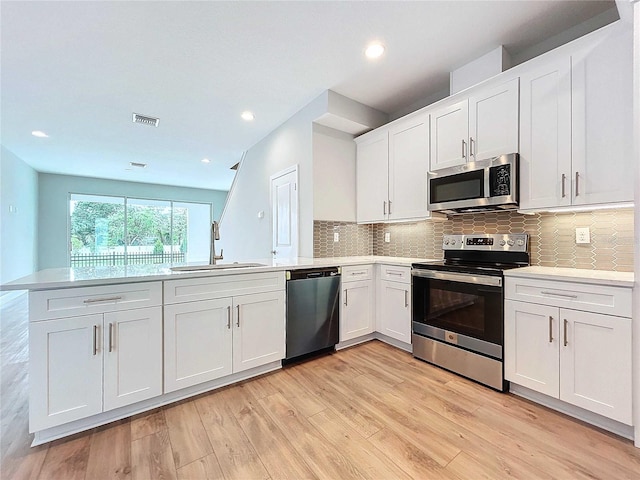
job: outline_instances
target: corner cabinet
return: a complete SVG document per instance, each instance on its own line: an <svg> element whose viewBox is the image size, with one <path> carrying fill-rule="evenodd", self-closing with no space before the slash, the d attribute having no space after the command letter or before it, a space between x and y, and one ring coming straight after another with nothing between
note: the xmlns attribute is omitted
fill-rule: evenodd
<svg viewBox="0 0 640 480"><path fill-rule="evenodd" d="M578 206L633 201L633 172L632 43L632 31L627 25L612 25L598 33L588 47L564 56L555 56L547 60L535 60L521 75L521 161L520 170L521 192L520 209L525 210L566 206Z"/></svg>
<svg viewBox="0 0 640 480"><path fill-rule="evenodd" d="M362 266L348 266L342 267L341 282L340 336L340 343L372 333L374 329L374 298L373 265L364 265Z"/></svg>
<svg viewBox="0 0 640 480"><path fill-rule="evenodd" d="M164 393L171 392L281 360L285 353L285 285L284 272L268 272L165 281L164 384Z"/></svg>
<svg viewBox="0 0 640 480"><path fill-rule="evenodd" d="M162 289L160 281L146 283L30 292L30 356L29 368L30 380L30 431L35 432L128 405L160 395L162 391Z"/></svg>
<svg viewBox="0 0 640 480"><path fill-rule="evenodd" d="M427 171L429 167L429 115L424 113L411 115L368 134L365 139L359 140L357 144L357 221L361 223L394 220L424 219L429 217L427 206Z"/></svg>
<svg viewBox="0 0 640 480"><path fill-rule="evenodd" d="M632 392L631 367L632 361L631 288L584 284L531 278L516 278L506 277L505 285L505 378L511 382L628 425L632 425Z"/></svg>
<svg viewBox="0 0 640 480"><path fill-rule="evenodd" d="M411 341L411 267L387 265L380 265L378 270L377 297L377 331L386 336L402 342L405 348L410 349Z"/></svg>
<svg viewBox="0 0 640 480"><path fill-rule="evenodd" d="M475 89L469 97L463 98L456 96L456 100L445 104L431 111L431 154L430 167L432 171L509 153L518 152L519 80L516 78L502 84Z"/></svg>

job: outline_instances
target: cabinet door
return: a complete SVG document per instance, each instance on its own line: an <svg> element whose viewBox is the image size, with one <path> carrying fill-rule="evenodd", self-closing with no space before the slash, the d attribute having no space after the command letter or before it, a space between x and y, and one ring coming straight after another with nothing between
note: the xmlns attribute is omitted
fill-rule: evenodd
<svg viewBox="0 0 640 480"><path fill-rule="evenodd" d="M209 381L232 373L232 352L231 297L222 299L192 302L165 306L164 315L164 389L165 393Z"/></svg>
<svg viewBox="0 0 640 480"><path fill-rule="evenodd" d="M411 345L411 303L410 284L406 284L388 281L380 281L379 298L379 311L377 312L379 316L379 331L383 334Z"/></svg>
<svg viewBox="0 0 640 480"><path fill-rule="evenodd" d="M559 393L559 309L555 307L505 300L505 334L504 357L505 378L510 381L558 399Z"/></svg>
<svg viewBox="0 0 640 480"><path fill-rule="evenodd" d="M388 207L389 219L408 219L427 218L429 214L427 208L427 172L429 168L429 118L427 114L421 114L399 124L390 130L389 135L389 203Z"/></svg>
<svg viewBox="0 0 640 480"><path fill-rule="evenodd" d="M341 342L362 336L373 332L374 317L373 316L373 285L372 281L343 282L342 286L341 297L342 301L340 323L340 340Z"/></svg>
<svg viewBox="0 0 640 480"><path fill-rule="evenodd" d="M632 425L632 395L631 366L632 362L631 319L564 309L560 309L563 330L560 351L560 399L567 402L629 425Z"/></svg>
<svg viewBox="0 0 640 480"><path fill-rule="evenodd" d="M163 370L162 357L162 306L110 313L105 314L104 330L104 411L110 410L154 397L162 394L162 374Z"/></svg>
<svg viewBox="0 0 640 480"><path fill-rule="evenodd" d="M276 291L272 292L234 297L233 302L233 373L238 372L283 359L285 355L285 291Z"/></svg>
<svg viewBox="0 0 640 480"><path fill-rule="evenodd" d="M521 98L520 112L520 208L525 209L571 205L571 71L570 58L566 57L544 65L535 67L523 73L520 79Z"/></svg>
<svg viewBox="0 0 640 480"><path fill-rule="evenodd" d="M469 128L470 132L469 145L470 160L475 161L493 157L504 154L518 152L519 122L519 89L518 78L488 89L484 89L472 96L469 101Z"/></svg>
<svg viewBox="0 0 640 480"><path fill-rule="evenodd" d="M625 201L634 201L633 178L634 165L633 140L636 135L633 130L633 51L632 29L621 26L587 50L572 56L573 164L573 203L577 205Z"/></svg>
<svg viewBox="0 0 640 480"><path fill-rule="evenodd" d="M468 103L468 98L459 102L439 108L431 112L430 128L431 132L430 139L430 170L434 171L440 169L466 163L468 159L469 146L467 145L469 134Z"/></svg>
<svg viewBox="0 0 640 480"><path fill-rule="evenodd" d="M373 138L357 145L357 156L356 169L357 189L356 193L357 201L357 222L370 222L386 220L388 208L388 144L388 133L386 128Z"/></svg>
<svg viewBox="0 0 640 480"><path fill-rule="evenodd" d="M29 323L29 337L30 359L29 366L30 404L30 432L38 431L90 416L102 412L102 368L103 354L100 340L103 322L102 314L90 315Z"/></svg>

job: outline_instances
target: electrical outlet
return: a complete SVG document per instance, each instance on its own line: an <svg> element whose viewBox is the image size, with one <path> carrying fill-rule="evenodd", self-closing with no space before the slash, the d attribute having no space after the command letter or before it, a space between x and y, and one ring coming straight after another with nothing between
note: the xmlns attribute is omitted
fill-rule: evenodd
<svg viewBox="0 0 640 480"><path fill-rule="evenodd" d="M590 231L588 227L580 227L576 228L576 244L589 244L591 243L590 236Z"/></svg>
<svg viewBox="0 0 640 480"><path fill-rule="evenodd" d="M390 232L385 232L384 237L384 241L385 243L389 243L391 238L390 236Z"/></svg>
<svg viewBox="0 0 640 480"><path fill-rule="evenodd" d="M333 237L333 241L335 242L339 242L339 232L334 232Z"/></svg>

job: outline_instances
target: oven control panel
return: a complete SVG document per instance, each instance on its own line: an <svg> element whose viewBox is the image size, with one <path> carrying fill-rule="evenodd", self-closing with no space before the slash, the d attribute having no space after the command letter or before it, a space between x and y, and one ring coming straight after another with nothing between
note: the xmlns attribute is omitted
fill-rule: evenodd
<svg viewBox="0 0 640 480"><path fill-rule="evenodd" d="M443 250L468 250L491 251L501 251L524 252L528 252L528 234L482 234L460 235L443 235Z"/></svg>

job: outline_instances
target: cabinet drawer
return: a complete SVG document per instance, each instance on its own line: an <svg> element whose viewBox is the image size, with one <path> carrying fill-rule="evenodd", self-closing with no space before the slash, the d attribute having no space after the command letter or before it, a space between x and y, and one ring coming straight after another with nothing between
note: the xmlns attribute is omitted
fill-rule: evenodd
<svg viewBox="0 0 640 480"><path fill-rule="evenodd" d="M91 287L84 287L30 292L29 297L30 320L34 321L57 318L125 310L162 305L162 289L161 282L145 282Z"/></svg>
<svg viewBox="0 0 640 480"><path fill-rule="evenodd" d="M411 267L384 265L380 265L380 277L382 280L397 281L395 282L410 283L411 281Z"/></svg>
<svg viewBox="0 0 640 480"><path fill-rule="evenodd" d="M505 298L507 299L548 305L624 317L631 317L632 301L632 289L629 288L548 280L541 280L526 278L514 278L506 277L505 282Z"/></svg>
<svg viewBox="0 0 640 480"><path fill-rule="evenodd" d="M346 266L342 267L342 282L352 281L367 280L372 278L373 269L373 265L360 265L358 266Z"/></svg>
<svg viewBox="0 0 640 480"><path fill-rule="evenodd" d="M176 280L164 281L164 305L202 300L208 300L232 296L259 293L285 289L285 273L280 271L230 275L224 275Z"/></svg>

